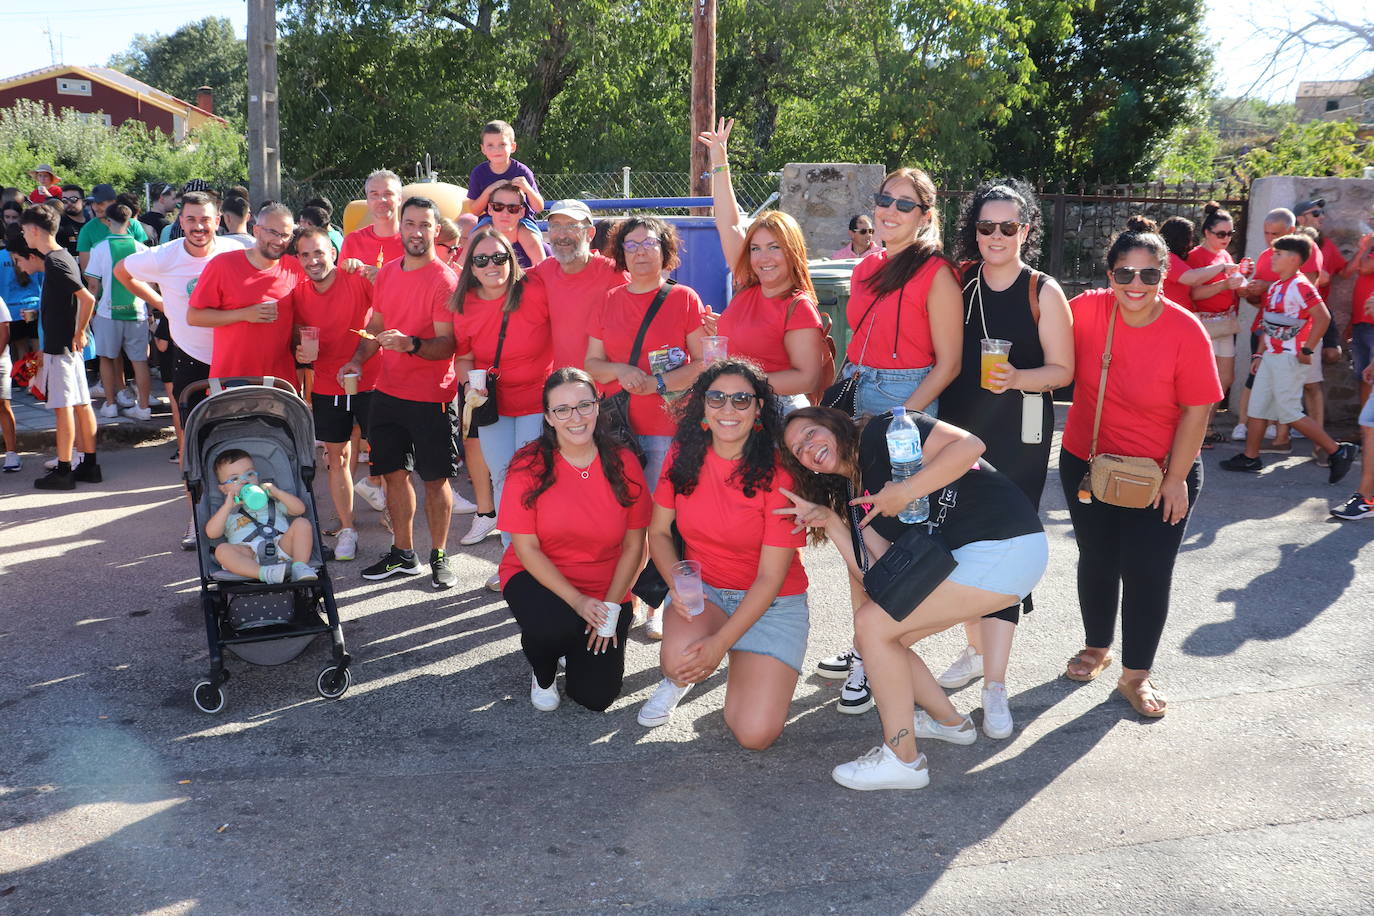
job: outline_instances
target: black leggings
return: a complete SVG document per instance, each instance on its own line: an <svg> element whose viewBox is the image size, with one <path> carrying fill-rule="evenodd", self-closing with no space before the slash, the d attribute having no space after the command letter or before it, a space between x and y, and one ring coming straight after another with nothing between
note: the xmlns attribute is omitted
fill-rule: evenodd
<svg viewBox="0 0 1374 916"><path fill-rule="evenodd" d="M1093 499L1088 505L1077 501L1078 486L1088 468L1087 462L1061 448L1059 466L1061 482L1073 524L1079 555L1077 574L1078 595L1085 632L1085 645L1090 648L1108 648L1113 642L1118 606L1122 617L1122 665L1131 669L1151 669L1167 616L1174 563L1202 483L1201 461L1194 463L1186 478L1189 512L1177 526L1164 522L1161 508L1132 509L1113 506Z"/></svg>
<svg viewBox="0 0 1374 916"><path fill-rule="evenodd" d="M586 622L556 594L539 583L529 572L521 570L508 581L503 594L521 630L521 646L539 683L546 687L554 683L559 657L566 657L566 693L569 698L593 711L605 711L619 695L623 682L625 644L633 616L632 603L622 603L617 629L619 646L608 644L602 654L594 654L587 649Z"/></svg>

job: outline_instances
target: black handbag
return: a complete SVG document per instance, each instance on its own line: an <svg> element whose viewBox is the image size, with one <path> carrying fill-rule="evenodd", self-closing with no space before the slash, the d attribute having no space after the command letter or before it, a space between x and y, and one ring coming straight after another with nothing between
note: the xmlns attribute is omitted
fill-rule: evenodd
<svg viewBox="0 0 1374 916"><path fill-rule="evenodd" d="M610 428L625 445L630 448L643 465L647 459L630 426L630 394L622 389L601 401L601 410L608 415ZM676 285L676 281L669 279L661 287L647 310L639 328L627 364L636 367L648 329L664 302L672 286ZM651 489L657 482L649 481Z"/></svg>
<svg viewBox="0 0 1374 916"><path fill-rule="evenodd" d="M487 373L487 400L482 404L474 408L471 415L472 424L479 427L492 425L499 420L497 385L497 375L507 329L510 312L503 315L493 362Z"/></svg>
<svg viewBox="0 0 1374 916"><path fill-rule="evenodd" d="M902 621L944 581L958 565L937 531L957 501L957 482L943 489L938 499L939 511L935 521L910 525L879 559L870 566L869 555L858 523L862 517L857 506L850 506L851 532L863 573L863 587L868 596L896 621Z"/></svg>
<svg viewBox="0 0 1374 916"><path fill-rule="evenodd" d="M854 367L855 371L846 378L840 371L841 377L833 384L825 389L819 406L840 410L852 418L857 420L856 409L856 398L862 364L873 329L871 324L860 355L860 365ZM878 302L876 298L861 318L856 327L856 332L875 311ZM905 289L899 295L899 316L902 297ZM846 359L846 366L850 365Z"/></svg>

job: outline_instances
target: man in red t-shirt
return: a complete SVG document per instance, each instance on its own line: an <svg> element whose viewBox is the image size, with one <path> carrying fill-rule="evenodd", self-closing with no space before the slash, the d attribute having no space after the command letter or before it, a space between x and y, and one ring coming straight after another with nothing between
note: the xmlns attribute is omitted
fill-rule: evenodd
<svg viewBox="0 0 1374 916"><path fill-rule="evenodd" d="M297 376L291 346L293 319L288 297L301 277L297 264L282 260L295 232L294 216L288 207L272 203L258 211L254 230L255 248L230 252L215 256L204 269L191 296L187 317L188 326L214 328L213 351L209 374L212 378L268 376L291 380Z"/></svg>
<svg viewBox="0 0 1374 916"><path fill-rule="evenodd" d="M591 250L590 243L595 231L591 212L581 200L555 201L548 214L548 233L554 257L545 259L530 272L543 281L548 292L553 348L553 368L571 367L584 368L590 318L603 304L607 292L628 282L628 273L617 270L612 260Z"/></svg>
<svg viewBox="0 0 1374 916"><path fill-rule="evenodd" d="M375 280L377 272L384 264L402 258L405 253L399 229L401 185L399 177L389 170L377 170L370 175L365 184L367 206L372 218L372 224L356 230L345 236L339 255L339 266L349 273L364 270L369 280Z"/></svg>
<svg viewBox="0 0 1374 916"><path fill-rule="evenodd" d="M456 439L460 423L453 403L458 389L453 362L455 342L450 301L458 283L453 271L435 257L434 243L440 218L437 206L428 198L412 197L400 209L400 233L406 252L402 259L386 263L376 276L372 316L352 358L338 370L339 381L349 372L361 372L367 360L380 351L380 370L368 417L372 469L385 478L394 544L380 560L362 571L363 578L378 581L396 574L419 575L420 567L413 548L413 524L416 502L410 472L417 471L425 485L425 512L433 547L429 558L433 587L447 590L457 582L444 551L453 509L453 494L448 481L458 473Z"/></svg>

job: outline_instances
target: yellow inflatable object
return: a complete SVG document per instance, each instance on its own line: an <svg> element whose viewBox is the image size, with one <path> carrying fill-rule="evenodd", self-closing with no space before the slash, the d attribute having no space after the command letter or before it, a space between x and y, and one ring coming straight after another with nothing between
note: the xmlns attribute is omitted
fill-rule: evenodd
<svg viewBox="0 0 1374 916"><path fill-rule="evenodd" d="M455 219L461 214L466 195L466 189L459 185L442 182L421 182L402 187L401 200L417 196L428 197L438 205L441 215L446 218ZM355 200L348 203L344 210L342 218L342 226L344 234L372 224L372 218L365 200Z"/></svg>

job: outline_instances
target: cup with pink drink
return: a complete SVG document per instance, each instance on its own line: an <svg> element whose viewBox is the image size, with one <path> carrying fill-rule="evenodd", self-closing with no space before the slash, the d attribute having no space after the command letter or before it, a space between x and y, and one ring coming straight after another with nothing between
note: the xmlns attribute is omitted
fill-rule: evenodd
<svg viewBox="0 0 1374 916"><path fill-rule="evenodd" d="M319 342L320 328L311 326L301 326L298 328L299 334L299 345L301 361L305 363L314 363L319 357Z"/></svg>

